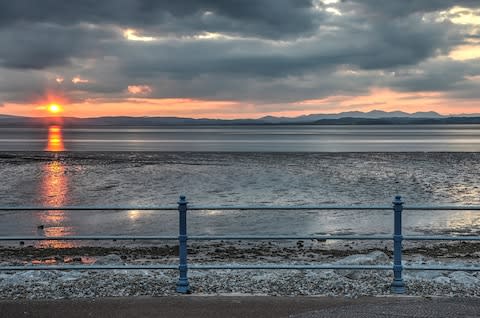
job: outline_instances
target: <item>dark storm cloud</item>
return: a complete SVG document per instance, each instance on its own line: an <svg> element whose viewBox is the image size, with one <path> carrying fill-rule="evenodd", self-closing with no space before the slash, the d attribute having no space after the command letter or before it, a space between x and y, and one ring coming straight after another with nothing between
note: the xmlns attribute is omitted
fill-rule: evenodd
<svg viewBox="0 0 480 318"><path fill-rule="evenodd" d="M305 33L311 33L316 27L320 16L312 11L312 4L310 0L245 0L237 1L191 0L182 1L160 0L79 0L75 1L53 0L34 1L30 0L0 1L0 25L6 26L20 23L51 23L63 25L69 25L81 23L104 24L120 25L126 27L139 27L145 29L153 29L164 32L191 34L201 31L216 32L220 31L239 34L256 35L278 38Z"/></svg>
<svg viewBox="0 0 480 318"><path fill-rule="evenodd" d="M467 88L471 85L467 79L470 76L476 76L480 74L480 59L471 60L467 62L465 61L454 61L447 59L441 60L434 60L422 63L414 68L397 70L394 75L387 79L385 84L398 90L405 91L442 91L444 92Z"/></svg>
<svg viewBox="0 0 480 318"><path fill-rule="evenodd" d="M455 6L479 8L479 0L400 0L396 1L374 0L342 0L347 5L351 3L357 5L357 8L370 15L375 15L378 17L385 17L389 18L394 17L400 17L416 13L427 13L429 12L445 10Z"/></svg>
<svg viewBox="0 0 480 318"><path fill-rule="evenodd" d="M124 73L136 77L152 78L162 74L181 79L193 78L202 74L222 74L231 76L250 77L279 78L290 76L298 76L305 73L330 73L341 65L368 70L391 68L406 65L413 65L423 60L441 53L447 52L454 46L463 42L456 39L457 32L450 23L426 23L414 16L377 28L370 28L363 30L355 30L353 25L331 34L320 34L314 37L280 45L258 39L241 40L237 39L199 40L172 40L168 42L150 42L116 49L124 62L121 67Z"/></svg>
<svg viewBox="0 0 480 318"><path fill-rule="evenodd" d="M0 65L7 68L26 69L43 69L49 67L70 64L70 59L77 57L96 57L102 46L101 41L107 38L112 38L116 34L100 29L94 29L83 26L61 27L57 25L47 24L22 24L12 28L0 28Z"/></svg>
<svg viewBox="0 0 480 318"><path fill-rule="evenodd" d="M207 0L170 1L162 0L90 0L76 1L54 0L17 0L0 2L0 101L24 101L47 90L54 90L66 94L73 102L88 98L123 98L131 96L127 91L128 85L149 85L152 91L147 97L174 97L249 101L262 103L275 102L288 102L340 94L346 95L364 93L373 85L408 91L426 90L435 91L450 91L466 86L466 77L478 75L478 69L469 62L435 61L436 57L447 54L455 47L476 35L462 26L454 24L448 20L424 19L422 14L447 9L453 6L480 7L478 0L472 1L422 1L348 0L333 4L323 4L318 1L296 0L219 1ZM141 34L158 38L151 42L129 41L123 38L122 31L131 27ZM78 76L89 81L84 83L72 83L71 79ZM205 38L206 32L221 33L215 38ZM56 76L63 76L66 80L60 84L54 81ZM340 9L341 16L325 10ZM353 70L356 75L350 75L340 70ZM382 72L396 76L382 76Z"/></svg>
<svg viewBox="0 0 480 318"><path fill-rule="evenodd" d="M6 102L23 103L30 103L44 96L46 90L49 86L49 82L47 77L39 71L30 71L26 72L22 70L0 69L0 101L6 103Z"/></svg>

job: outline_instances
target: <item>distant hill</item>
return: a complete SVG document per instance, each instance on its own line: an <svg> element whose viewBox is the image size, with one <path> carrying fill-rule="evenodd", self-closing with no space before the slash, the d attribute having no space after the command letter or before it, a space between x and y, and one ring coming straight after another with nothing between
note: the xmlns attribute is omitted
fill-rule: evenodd
<svg viewBox="0 0 480 318"><path fill-rule="evenodd" d="M297 117L278 117L268 116L257 119L236 119L232 120L212 119L205 118L201 119L174 117L136 117L120 116L89 118L61 117L49 117L45 118L13 116L9 115L0 115L0 126L5 127L35 127L46 126L54 124L59 124L69 127L94 127L111 126L124 127L147 126L192 125L260 125L297 124L338 125L378 125L382 124L386 125L399 124L480 124L480 114L463 114L459 116L447 116L441 115L435 112L423 112L409 113L398 111L388 112L376 110L365 113L357 111L334 114L317 114L305 115Z"/></svg>
<svg viewBox="0 0 480 318"><path fill-rule="evenodd" d="M323 119L316 121L311 124L324 125L412 125L447 124L480 124L480 116L476 117L453 117L431 118L414 118L410 117L396 118L356 118L348 117L336 119Z"/></svg>
<svg viewBox="0 0 480 318"><path fill-rule="evenodd" d="M238 125L259 124L263 124L263 122L255 119L240 119L232 120L210 119L198 119L174 117L139 117L117 116L108 117L88 118L62 117L30 117L8 116L0 115L0 126L20 126L35 127L46 126L54 124L62 125L68 127L81 127L122 126L127 126L131 127L140 126L197 125L225 125L234 124Z"/></svg>
<svg viewBox="0 0 480 318"><path fill-rule="evenodd" d="M296 117L281 117L267 116L259 119L270 123L278 123L293 122L297 123L304 122L312 122L324 119L356 118L441 118L446 116L444 116L432 111L428 112L424 112L408 113L400 111L395 111L389 112L378 110L371 110L373 111L365 112L355 111L338 113L334 114L316 114L304 115Z"/></svg>

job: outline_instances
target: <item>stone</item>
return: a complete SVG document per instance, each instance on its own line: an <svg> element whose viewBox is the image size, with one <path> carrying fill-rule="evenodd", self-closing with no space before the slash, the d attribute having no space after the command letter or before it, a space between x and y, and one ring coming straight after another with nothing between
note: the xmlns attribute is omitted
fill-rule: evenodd
<svg viewBox="0 0 480 318"><path fill-rule="evenodd" d="M413 274L414 279L425 280L432 280L436 278L444 276L444 273L441 271L418 271L414 273Z"/></svg>
<svg viewBox="0 0 480 318"><path fill-rule="evenodd" d="M451 281L449 277L441 276L437 276L439 277L434 278L432 281L436 283L441 284L447 285L451 283Z"/></svg>
<svg viewBox="0 0 480 318"><path fill-rule="evenodd" d="M457 272L452 272L449 276L452 282L464 285L464 286L471 287L478 285L480 280L476 277L466 272L462 271L455 271Z"/></svg>
<svg viewBox="0 0 480 318"><path fill-rule="evenodd" d="M119 255L114 254L110 254L102 257L100 257L96 260L95 260L94 264L99 265L115 265L122 264L124 263L122 259Z"/></svg>
<svg viewBox="0 0 480 318"><path fill-rule="evenodd" d="M374 251L367 254L357 254L348 256L340 260L335 262L335 264L356 265L377 265L388 264L390 261L389 257L381 251Z"/></svg>

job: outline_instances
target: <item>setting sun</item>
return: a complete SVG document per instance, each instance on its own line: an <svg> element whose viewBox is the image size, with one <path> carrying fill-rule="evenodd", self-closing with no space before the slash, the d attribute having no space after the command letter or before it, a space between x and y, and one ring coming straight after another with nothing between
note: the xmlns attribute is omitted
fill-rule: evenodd
<svg viewBox="0 0 480 318"><path fill-rule="evenodd" d="M56 104L52 104L48 105L48 108L47 108L50 113L55 114L60 113L62 110L60 106Z"/></svg>

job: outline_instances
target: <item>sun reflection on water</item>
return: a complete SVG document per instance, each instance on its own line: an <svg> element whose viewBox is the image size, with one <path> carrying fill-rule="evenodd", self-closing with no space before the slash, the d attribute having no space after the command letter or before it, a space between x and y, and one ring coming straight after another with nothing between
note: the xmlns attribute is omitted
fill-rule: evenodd
<svg viewBox="0 0 480 318"><path fill-rule="evenodd" d="M59 126L54 125L49 127L48 134L47 145L45 150L47 151L56 152L64 151L65 149L63 140L63 136L61 127Z"/></svg>
<svg viewBox="0 0 480 318"><path fill-rule="evenodd" d="M128 217L131 221L135 221L140 218L141 214L141 212L137 210L129 210L127 213Z"/></svg>
<svg viewBox="0 0 480 318"><path fill-rule="evenodd" d="M65 164L56 157L52 161L45 163L42 170L41 193L42 202L44 206L65 206L68 202L68 184L69 182ZM59 211L49 210L37 214L40 223L38 226L38 234L47 237L58 237L72 235L73 231L72 227L64 225L70 220L68 214L64 211ZM62 241L48 240L39 242L38 246L43 247L66 248L75 246L71 241ZM48 147L52 149L60 149L63 145L61 138L51 137L61 133L60 130L52 129L52 126L49 130L49 143Z"/></svg>
<svg viewBox="0 0 480 318"><path fill-rule="evenodd" d="M453 231L459 232L465 234L473 234L478 233L479 228L480 224L480 216L473 211L461 211L461 213L455 213L449 216L447 220L447 227Z"/></svg>

